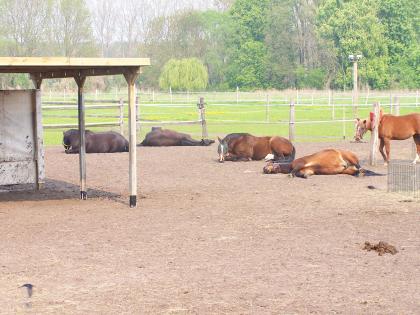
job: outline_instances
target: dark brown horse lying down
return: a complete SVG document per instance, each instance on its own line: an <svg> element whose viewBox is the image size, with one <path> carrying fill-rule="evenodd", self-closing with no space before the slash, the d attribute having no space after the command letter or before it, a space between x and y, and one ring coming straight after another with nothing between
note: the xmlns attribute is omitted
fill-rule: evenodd
<svg viewBox="0 0 420 315"><path fill-rule="evenodd" d="M327 149L317 153L299 158L290 163L284 163L268 162L266 166L264 167L263 172L267 174L283 173L298 177L307 178L312 175L327 175L346 174L356 176L365 176L382 175L371 171L360 168L359 160L355 154L349 151L333 149Z"/></svg>
<svg viewBox="0 0 420 315"><path fill-rule="evenodd" d="M413 137L417 150L416 159L412 162L415 163L420 160L420 114L416 113L402 116L395 116L387 114L383 115L381 110L378 132L378 135L380 142L379 150L386 164L388 164L390 157L390 140L404 140ZM355 140L358 141L362 139L364 134L369 130L372 131L373 114L372 119L370 118L362 120L358 118L356 120L356 129ZM384 146L386 152L384 152Z"/></svg>
<svg viewBox="0 0 420 315"><path fill-rule="evenodd" d="M223 139L218 138L219 142L218 148L219 162L228 161L239 161L260 160L265 158L272 159L284 162L292 162L295 156L295 149L292 143L288 140L282 137L274 136L257 137L247 133L233 133L228 135Z"/></svg>
<svg viewBox="0 0 420 315"><path fill-rule="evenodd" d="M165 129L160 128L162 127L152 127L152 130L148 133L147 133L145 138L142 143L138 144L141 146L208 146L216 141L208 139L203 139L200 141L192 139L190 135L171 130Z"/></svg>
<svg viewBox="0 0 420 315"><path fill-rule="evenodd" d="M104 153L127 152L129 151L129 142L120 134L116 132L111 131L105 132L93 132L89 130L85 130L86 148L86 153ZM70 154L79 153L79 145L80 143L79 130L75 129L71 129L63 132L63 145L65 149L65 153Z"/></svg>

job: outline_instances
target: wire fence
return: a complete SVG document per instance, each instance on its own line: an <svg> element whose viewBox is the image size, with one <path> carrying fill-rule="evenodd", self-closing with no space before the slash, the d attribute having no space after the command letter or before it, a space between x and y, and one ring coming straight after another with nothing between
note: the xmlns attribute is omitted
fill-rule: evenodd
<svg viewBox="0 0 420 315"><path fill-rule="evenodd" d="M373 91L359 92L358 104L353 103L351 92L323 91L297 91L225 92L204 92L166 93L150 90L138 92L136 102L139 133L147 132L145 126L170 125L175 129L206 137L207 131L202 130L204 124L210 136L219 135L237 131L246 131L257 134L275 134L286 135L298 141L332 139L347 139L353 137L353 121L356 116L367 117L374 102L379 102L386 113L403 114L411 112L420 112L420 100L418 91ZM118 92L108 93L97 92L85 94L86 104L86 119L88 127L114 127L124 134L128 115L126 95ZM69 93L57 94L44 91L43 99L44 127L50 129L77 128L77 107L74 93L71 98ZM203 107L198 106L200 97L203 97Z"/></svg>

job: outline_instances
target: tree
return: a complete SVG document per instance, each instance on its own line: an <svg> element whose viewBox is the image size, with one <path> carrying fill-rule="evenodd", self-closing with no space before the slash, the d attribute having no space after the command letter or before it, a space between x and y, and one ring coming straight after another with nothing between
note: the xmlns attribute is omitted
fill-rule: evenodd
<svg viewBox="0 0 420 315"><path fill-rule="evenodd" d="M46 43L50 26L49 19L51 12L51 1L45 0L4 0L0 2L0 31L6 40L5 42L7 55L14 56L34 56L42 54Z"/></svg>
<svg viewBox="0 0 420 315"><path fill-rule="evenodd" d="M230 14L233 25L233 30L230 43L228 41L229 49L229 67L227 77L231 87L239 86L251 89L267 87L266 74L267 50L264 43L265 37L265 29L267 21L267 11L269 0L254 1L250 0L237 0L232 7Z"/></svg>
<svg viewBox="0 0 420 315"><path fill-rule="evenodd" d="M170 59L165 65L159 79L159 86L163 89L181 90L192 91L201 90L206 88L208 81L208 75L207 70L201 61L195 58L190 58L188 59Z"/></svg>
<svg viewBox="0 0 420 315"><path fill-rule="evenodd" d="M346 2L339 2L335 0L326 0L321 5L318 12L319 33L321 37L330 42L335 52L337 67L336 76L334 82L336 87L343 87L351 85L351 65L348 61L348 55L356 53L364 56L360 63L360 75L361 81L374 88L385 88L389 86L388 64L389 62L388 51L386 38L384 34L385 28L380 22L377 15L378 11L378 4L376 1L354 0Z"/></svg>
<svg viewBox="0 0 420 315"><path fill-rule="evenodd" d="M101 55L103 57L109 57L111 44L115 39L115 24L118 19L117 7L114 0L96 0L92 17L93 27L94 34L96 39L99 43Z"/></svg>
<svg viewBox="0 0 420 315"><path fill-rule="evenodd" d="M84 0L59 0L54 7L52 18L54 26L53 37L57 46L58 53L65 56L91 56L96 54L96 48L94 44L91 23L91 19L89 11Z"/></svg>

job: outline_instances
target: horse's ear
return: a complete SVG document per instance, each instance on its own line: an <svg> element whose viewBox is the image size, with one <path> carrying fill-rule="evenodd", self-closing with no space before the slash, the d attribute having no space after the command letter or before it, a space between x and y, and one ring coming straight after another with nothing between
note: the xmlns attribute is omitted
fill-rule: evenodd
<svg viewBox="0 0 420 315"><path fill-rule="evenodd" d="M363 123L366 124L367 122L366 118L364 121L363 119Z"/></svg>
<svg viewBox="0 0 420 315"><path fill-rule="evenodd" d="M220 144L221 142L222 144L222 139L219 137L217 137L217 138Z"/></svg>
<svg viewBox="0 0 420 315"><path fill-rule="evenodd" d="M360 118L355 118L355 123L358 123L360 120Z"/></svg>

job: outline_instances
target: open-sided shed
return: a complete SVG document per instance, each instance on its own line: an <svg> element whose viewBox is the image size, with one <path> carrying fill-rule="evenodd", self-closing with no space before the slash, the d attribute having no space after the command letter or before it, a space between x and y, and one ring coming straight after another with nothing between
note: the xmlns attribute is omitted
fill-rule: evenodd
<svg viewBox="0 0 420 315"><path fill-rule="evenodd" d="M54 57L0 57L0 73L28 73L36 87L32 97L28 98L32 100L33 119L27 118L34 125L28 128L34 130L33 137L34 153L33 165L35 176L35 182L39 188L43 177L43 149L41 103L41 95L40 90L43 79L64 78L74 78L78 86L78 124L80 136L79 164L80 168L80 199L87 199L86 181L85 138L85 110L83 89L87 77L92 76L115 75L124 75L128 85L129 113L129 177L130 207L135 207L137 203L136 134L135 89L135 82L139 75L142 67L150 65L150 60L146 58L76 58ZM12 172L17 171L12 169L6 169L3 171ZM13 112L14 108L9 108L8 112ZM26 102L23 95L22 105ZM15 91L7 91L13 94Z"/></svg>

